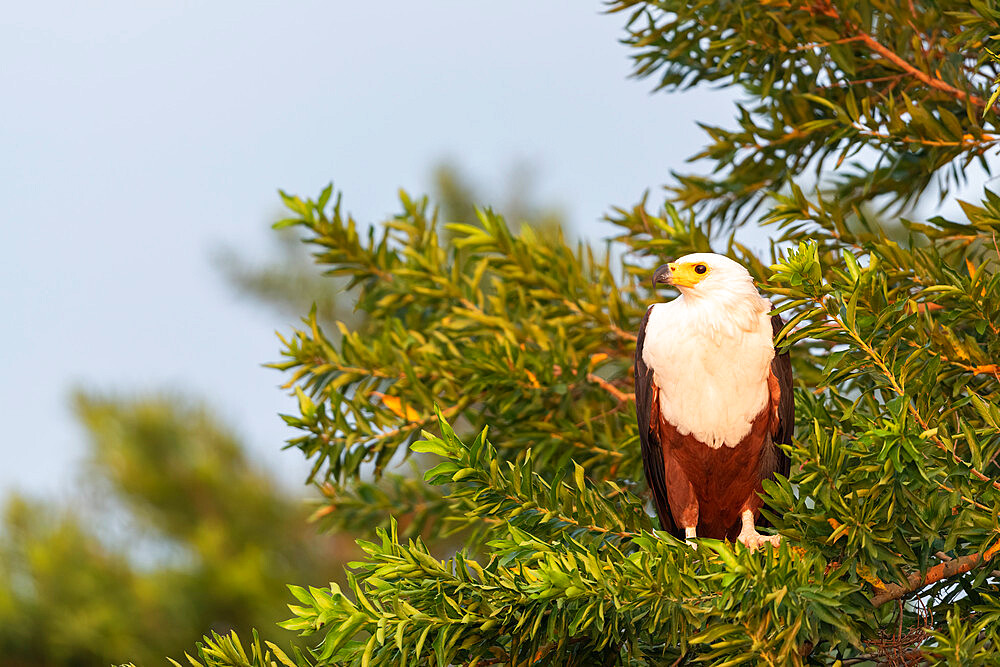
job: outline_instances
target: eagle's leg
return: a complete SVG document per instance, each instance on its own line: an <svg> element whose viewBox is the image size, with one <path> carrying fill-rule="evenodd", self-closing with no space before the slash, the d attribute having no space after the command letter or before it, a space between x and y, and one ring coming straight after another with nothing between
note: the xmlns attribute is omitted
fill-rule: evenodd
<svg viewBox="0 0 1000 667"><path fill-rule="evenodd" d="M664 461L667 482L666 486L667 494L675 524L684 530L685 540L689 545L694 546L693 539L697 536L696 532L699 520L699 505L696 493L683 468L672 454L665 452Z"/></svg>
<svg viewBox="0 0 1000 667"><path fill-rule="evenodd" d="M687 505L683 507L680 513L680 525L683 526L685 534L685 541L689 546L696 547L693 539L697 537L697 528L699 517L699 507L692 488L691 499Z"/></svg>
<svg viewBox="0 0 1000 667"><path fill-rule="evenodd" d="M780 536L765 536L758 533L754 523L754 512L750 509L744 509L741 514L742 527L737 539L742 544L750 550L755 550L767 543L777 547L780 542Z"/></svg>

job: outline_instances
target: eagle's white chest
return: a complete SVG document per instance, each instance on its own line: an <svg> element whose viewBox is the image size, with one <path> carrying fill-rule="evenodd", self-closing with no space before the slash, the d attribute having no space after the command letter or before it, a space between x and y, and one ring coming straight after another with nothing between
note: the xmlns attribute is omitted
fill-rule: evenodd
<svg viewBox="0 0 1000 667"><path fill-rule="evenodd" d="M692 434L712 448L724 446L735 447L750 430L753 420L769 402L768 376L774 353L768 301L758 297L758 301L743 301L731 309L722 311L695 303L688 304L680 297L670 302L653 305L648 319L642 359L653 372L653 378L658 388L661 414L683 435Z"/></svg>

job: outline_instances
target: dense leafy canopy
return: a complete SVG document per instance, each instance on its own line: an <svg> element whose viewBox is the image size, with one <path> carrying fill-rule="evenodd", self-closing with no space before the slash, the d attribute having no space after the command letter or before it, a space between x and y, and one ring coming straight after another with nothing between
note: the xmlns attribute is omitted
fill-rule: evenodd
<svg viewBox="0 0 1000 667"><path fill-rule="evenodd" d="M821 0L745 2L614 0L613 10L630 12L628 43L635 47L635 73L640 76L658 78L660 88L675 90L706 83L740 86L748 100L738 106L738 129L705 126L711 142L699 156L714 164L712 176L678 175L673 198L710 217L735 223L747 220L749 213L811 169L848 207L884 195L890 203L912 203L934 182L942 195L967 179L963 169L975 161L987 168L986 152L997 145L991 113L984 118L991 85L998 71L985 46L997 28L1000 10L994 2L894 0L867 2Z"/></svg>
<svg viewBox="0 0 1000 667"><path fill-rule="evenodd" d="M353 288L364 322L328 334L313 317L284 341L282 368L299 397L300 413L285 419L302 433L289 443L314 462L313 479L325 488L329 526L360 531L379 525L350 572L347 588L294 588L293 616L283 626L319 639L312 654L289 657L270 645L244 661L235 638L214 637L199 650L202 664L456 664L647 665L699 660L715 664L852 664L886 659L990 665L1000 646L1000 462L1000 197L987 190L955 220L903 210L937 183L942 195L995 145L994 114L986 108L996 68L983 47L999 16L995 3L713 2L623 2L639 75L657 75L666 89L716 81L740 86L749 99L738 111L739 130L709 129L713 177L679 176L670 199L655 213L645 203L612 215L619 234L605 246L568 242L560 235L511 226L487 209L474 220L442 221L426 200L401 196L402 212L379 226L360 227L328 188L314 201L283 194L292 216L278 225L300 227L320 266ZM793 349L798 420L791 477L767 485L783 546L760 554L706 539L693 550L656 531L646 512L630 373L636 326L647 305L660 298L647 284L651 268L666 258L713 249L745 264L788 322L778 342ZM733 231L755 220L771 225L772 257L760 258L734 240ZM408 455L433 465L423 481L387 473L390 463ZM452 556L435 541L444 526L459 531L465 546ZM798 181L811 166L819 177L810 189Z"/></svg>

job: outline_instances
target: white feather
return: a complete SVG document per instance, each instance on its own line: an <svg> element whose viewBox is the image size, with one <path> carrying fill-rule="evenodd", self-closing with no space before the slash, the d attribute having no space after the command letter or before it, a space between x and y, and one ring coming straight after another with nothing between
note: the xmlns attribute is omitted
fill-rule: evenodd
<svg viewBox="0 0 1000 667"><path fill-rule="evenodd" d="M770 317L771 304L759 295L745 267L720 255L703 253L680 258L677 262L703 262L709 265L711 272L695 286L681 289L682 295L672 301L653 305L647 323L642 359L652 371L659 393L661 414L683 435L691 434L712 448L736 446L749 431L754 419L769 402L767 377L774 354Z"/></svg>

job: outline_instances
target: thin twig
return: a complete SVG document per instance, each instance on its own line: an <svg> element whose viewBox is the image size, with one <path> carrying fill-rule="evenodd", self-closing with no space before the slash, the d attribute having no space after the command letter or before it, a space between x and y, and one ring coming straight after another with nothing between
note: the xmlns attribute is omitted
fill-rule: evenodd
<svg viewBox="0 0 1000 667"><path fill-rule="evenodd" d="M982 140L977 140L969 135L965 135L961 141L948 141L889 135L868 130L855 124L854 127L864 136L892 142L933 147L971 147L978 146L985 150L998 141L997 137L990 135L983 135Z"/></svg>
<svg viewBox="0 0 1000 667"><path fill-rule="evenodd" d="M884 654L880 652L874 652L872 653L864 654L851 658L843 660L839 664L846 666L869 662L881 661L885 658ZM891 664L906 665L915 664L924 659L921 649L917 648L907 652L898 658L899 662L895 662Z"/></svg>
<svg viewBox="0 0 1000 667"><path fill-rule="evenodd" d="M635 401L635 394L623 392L613 385L602 378L593 373L588 373L587 378L590 381L596 383L617 399L620 402Z"/></svg>

